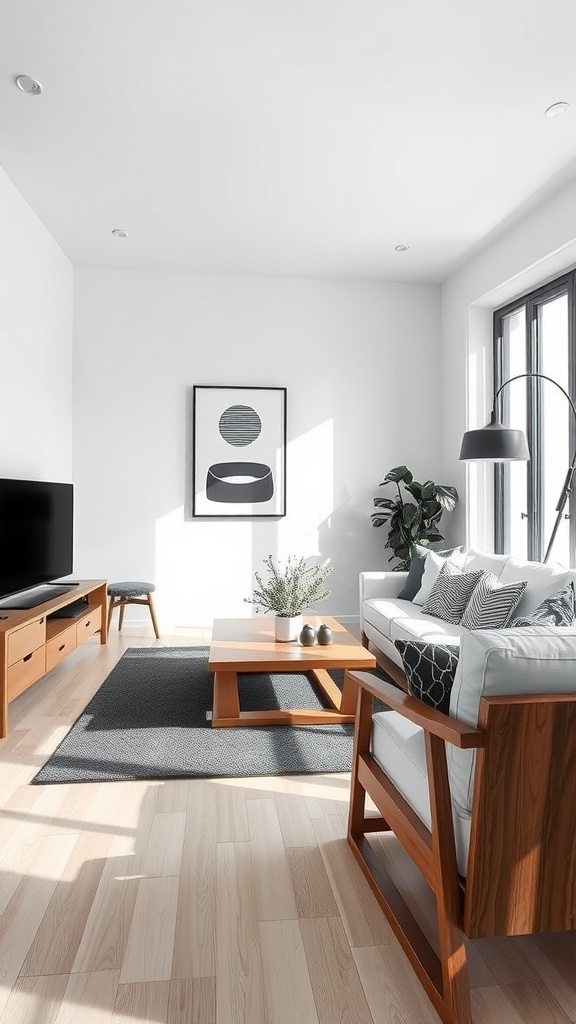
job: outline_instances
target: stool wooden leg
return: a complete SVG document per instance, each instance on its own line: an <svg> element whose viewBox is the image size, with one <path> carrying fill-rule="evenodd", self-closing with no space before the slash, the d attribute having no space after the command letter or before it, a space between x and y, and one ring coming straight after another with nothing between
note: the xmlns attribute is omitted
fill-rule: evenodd
<svg viewBox="0 0 576 1024"><path fill-rule="evenodd" d="M151 594L147 594L147 601L149 608L156 639L160 639L160 634L156 617L155 610Z"/></svg>
<svg viewBox="0 0 576 1024"><path fill-rule="evenodd" d="M115 602L113 597L109 597L108 616L108 634L110 631L110 629L113 611L115 606Z"/></svg>
<svg viewBox="0 0 576 1024"><path fill-rule="evenodd" d="M118 630L121 631L123 623L124 614L125 606L126 601L123 599L120 604Z"/></svg>

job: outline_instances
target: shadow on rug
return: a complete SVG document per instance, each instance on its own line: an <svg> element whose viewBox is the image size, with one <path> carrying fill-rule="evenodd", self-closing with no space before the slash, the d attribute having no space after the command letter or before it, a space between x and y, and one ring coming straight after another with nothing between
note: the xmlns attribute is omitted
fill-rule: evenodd
<svg viewBox="0 0 576 1024"><path fill-rule="evenodd" d="M212 707L212 674L208 672L208 647L192 648L129 648L125 653L51 757L32 780L37 784L143 779L232 777L349 771L351 766L353 725L270 726L212 729L205 715ZM311 678L303 673L239 674L240 708L245 711L280 708L320 708L325 706ZM341 687L343 671L333 671L332 676Z"/></svg>

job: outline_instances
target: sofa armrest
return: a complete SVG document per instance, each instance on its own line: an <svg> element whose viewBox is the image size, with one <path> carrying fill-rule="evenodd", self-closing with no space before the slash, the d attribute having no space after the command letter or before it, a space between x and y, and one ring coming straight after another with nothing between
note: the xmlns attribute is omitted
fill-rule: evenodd
<svg viewBox="0 0 576 1024"><path fill-rule="evenodd" d="M439 711L434 708L411 696L400 693L396 686L383 680L371 673L351 671L350 676L358 685L375 697L384 702L387 706L423 729L457 747L465 749L483 747L485 743L485 731L473 727Z"/></svg>
<svg viewBox="0 0 576 1024"><path fill-rule="evenodd" d="M406 571L395 572L374 570L376 571L364 571L359 573L360 605L360 610L365 600L377 598L396 598L404 586L408 575Z"/></svg>

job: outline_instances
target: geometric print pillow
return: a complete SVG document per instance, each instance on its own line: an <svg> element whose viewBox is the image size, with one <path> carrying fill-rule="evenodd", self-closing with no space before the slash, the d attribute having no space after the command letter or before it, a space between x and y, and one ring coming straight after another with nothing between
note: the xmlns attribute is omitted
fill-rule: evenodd
<svg viewBox="0 0 576 1024"><path fill-rule="evenodd" d="M521 599L528 582L526 581L505 585L500 585L496 576L491 571L485 571L472 594L461 621L462 626L471 629L497 629L502 628L509 624L514 611Z"/></svg>
<svg viewBox="0 0 576 1024"><path fill-rule="evenodd" d="M459 657L459 647L454 645L443 645L418 641L394 640L395 645L401 656L408 684L409 693L429 705L444 713L449 715L450 696Z"/></svg>
<svg viewBox="0 0 576 1024"><path fill-rule="evenodd" d="M574 582L570 582L566 587L545 599L529 616L522 617L512 620L511 627L537 625L569 626L574 623L575 616L576 600Z"/></svg>
<svg viewBox="0 0 576 1024"><path fill-rule="evenodd" d="M422 612L435 616L447 622L454 624L460 623L461 619L473 591L483 574L483 570L476 570L466 573L447 561L443 565L430 594L422 608Z"/></svg>

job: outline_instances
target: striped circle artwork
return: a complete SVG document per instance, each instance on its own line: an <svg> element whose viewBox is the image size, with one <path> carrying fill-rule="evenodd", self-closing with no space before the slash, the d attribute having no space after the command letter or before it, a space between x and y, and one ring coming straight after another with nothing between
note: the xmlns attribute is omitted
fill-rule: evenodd
<svg viewBox="0 0 576 1024"><path fill-rule="evenodd" d="M219 430L221 435L226 442L235 447L244 447L252 443L259 437L262 427L261 421L256 411L251 407L244 405L234 405L227 408L222 414L219 421Z"/></svg>

